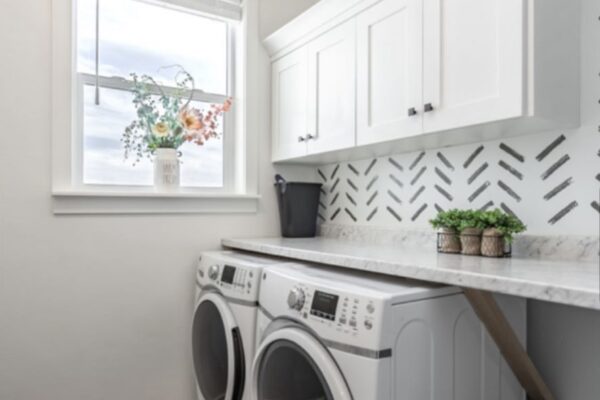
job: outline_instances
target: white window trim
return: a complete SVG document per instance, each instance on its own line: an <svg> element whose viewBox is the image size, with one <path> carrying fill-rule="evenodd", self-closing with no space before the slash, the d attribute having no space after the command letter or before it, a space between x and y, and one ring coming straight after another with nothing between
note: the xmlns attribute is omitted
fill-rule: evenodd
<svg viewBox="0 0 600 400"><path fill-rule="evenodd" d="M258 131L252 127L256 122L248 109L250 105L243 101L245 93L252 92L248 86L254 86L253 80L247 80L246 75L255 71L257 62L255 57L248 57L248 47L258 46L258 35L246 34L241 42L237 40L240 36L236 30L256 29L257 21L256 0L244 1L245 13L239 28L231 27L229 31L234 44L228 56L234 58L228 64L238 68L230 68L228 80L228 92L233 94L235 112L227 113L224 122L228 127L233 124L232 134L225 135L226 140L235 141L236 146L224 144L224 161L224 188L184 188L174 193L158 193L151 187L83 185L81 180L82 152L74 150L81 147L82 134L76 134L83 110L74 108L83 103L75 101L87 77L76 74L75 45L76 47L74 0L53 0L52 61L52 184L53 210L55 214L112 214L167 213L252 213L258 210L258 162L256 141L253 136ZM113 86L125 89L128 84L124 79L101 77L101 86ZM223 100L223 96L196 91L195 97L217 102Z"/></svg>

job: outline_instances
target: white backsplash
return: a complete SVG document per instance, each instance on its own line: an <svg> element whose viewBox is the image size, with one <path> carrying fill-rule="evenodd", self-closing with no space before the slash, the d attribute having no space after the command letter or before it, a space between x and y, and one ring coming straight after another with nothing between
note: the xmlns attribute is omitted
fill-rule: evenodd
<svg viewBox="0 0 600 400"><path fill-rule="evenodd" d="M403 229L428 228L428 222L438 211L454 208L492 209L497 207L515 215L527 225L529 235L598 235L600 215L600 136L596 121L571 132L551 132L479 143L320 166L317 170L323 185L319 218L322 222L346 225L360 225Z"/></svg>

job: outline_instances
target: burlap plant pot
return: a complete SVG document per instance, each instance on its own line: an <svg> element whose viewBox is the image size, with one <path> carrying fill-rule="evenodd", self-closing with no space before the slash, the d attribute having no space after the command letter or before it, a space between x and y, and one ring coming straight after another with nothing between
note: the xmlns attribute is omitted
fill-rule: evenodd
<svg viewBox="0 0 600 400"><path fill-rule="evenodd" d="M460 240L462 248L462 254L469 255L481 255L481 238L482 230L478 228L466 228L461 232L460 236Z"/></svg>
<svg viewBox="0 0 600 400"><path fill-rule="evenodd" d="M461 245L458 233L455 229L447 228L441 228L438 234L438 246L439 252L446 253L461 253Z"/></svg>
<svg viewBox="0 0 600 400"><path fill-rule="evenodd" d="M481 255L489 257L503 257L505 254L505 240L503 236L497 229L493 228L488 228L483 231L481 243Z"/></svg>

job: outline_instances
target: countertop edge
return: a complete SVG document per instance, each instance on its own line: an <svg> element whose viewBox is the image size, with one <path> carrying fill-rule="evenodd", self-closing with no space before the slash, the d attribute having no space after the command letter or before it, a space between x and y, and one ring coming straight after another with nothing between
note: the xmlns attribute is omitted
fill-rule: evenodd
<svg viewBox="0 0 600 400"><path fill-rule="evenodd" d="M600 310L600 298L596 292L570 287L564 287L501 277L482 276L468 271L437 270L424 266L409 265L359 257L319 252L267 244L251 243L247 241L238 239L223 239L221 242L224 247L293 259L301 261L320 263L346 268L407 278L476 289L572 306ZM464 281L468 277L468 282Z"/></svg>

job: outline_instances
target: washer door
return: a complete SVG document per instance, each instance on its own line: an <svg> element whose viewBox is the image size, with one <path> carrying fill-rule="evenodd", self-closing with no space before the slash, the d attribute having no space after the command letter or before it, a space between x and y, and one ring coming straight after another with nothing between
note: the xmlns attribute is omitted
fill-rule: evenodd
<svg viewBox="0 0 600 400"><path fill-rule="evenodd" d="M337 365L328 351L318 340L309 333L298 327L288 327L276 331L267 336L262 342L253 364L253 398L259 400L348 400L352 399L347 385Z"/></svg>
<svg viewBox="0 0 600 400"><path fill-rule="evenodd" d="M245 373L245 364L243 346L238 326L226 301L222 296L215 292L208 292L200 295L196 308L194 316L192 334L193 358L198 390L202 400L240 400L244 389Z"/></svg>

